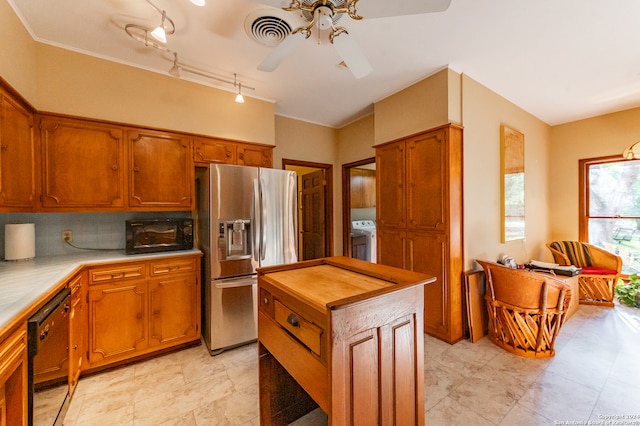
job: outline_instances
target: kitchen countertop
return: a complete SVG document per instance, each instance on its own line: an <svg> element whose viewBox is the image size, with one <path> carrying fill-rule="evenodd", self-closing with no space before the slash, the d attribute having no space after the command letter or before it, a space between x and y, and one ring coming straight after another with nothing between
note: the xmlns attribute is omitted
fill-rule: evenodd
<svg viewBox="0 0 640 426"><path fill-rule="evenodd" d="M172 251L156 253L128 255L123 251L95 251L71 255L44 257L37 257L31 260L19 261L0 261L0 331L15 318L29 308L71 274L82 266L125 261L134 261L194 254L201 254L201 250L195 249L188 250Z"/></svg>

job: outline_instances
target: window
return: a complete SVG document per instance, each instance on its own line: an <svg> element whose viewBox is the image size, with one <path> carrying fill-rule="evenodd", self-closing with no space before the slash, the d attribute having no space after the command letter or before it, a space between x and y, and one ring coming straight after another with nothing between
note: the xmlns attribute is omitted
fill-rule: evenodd
<svg viewBox="0 0 640 426"><path fill-rule="evenodd" d="M618 156L580 160L580 239L618 254L623 259L623 274L640 273L640 160L625 160Z"/></svg>

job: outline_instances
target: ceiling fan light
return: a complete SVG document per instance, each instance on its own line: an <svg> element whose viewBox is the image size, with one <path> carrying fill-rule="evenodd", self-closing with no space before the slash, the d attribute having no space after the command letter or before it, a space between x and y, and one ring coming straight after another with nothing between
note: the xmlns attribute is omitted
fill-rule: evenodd
<svg viewBox="0 0 640 426"><path fill-rule="evenodd" d="M205 4L205 0L190 0L191 2L192 3L197 6L204 6Z"/></svg>

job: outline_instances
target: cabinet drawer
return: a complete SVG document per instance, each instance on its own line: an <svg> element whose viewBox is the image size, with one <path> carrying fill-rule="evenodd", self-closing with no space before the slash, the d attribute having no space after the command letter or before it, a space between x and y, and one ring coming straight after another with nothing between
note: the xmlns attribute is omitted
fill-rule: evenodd
<svg viewBox="0 0 640 426"><path fill-rule="evenodd" d="M287 330L314 353L319 356L321 352L321 345L322 329L314 324L306 320L298 314L285 306L277 300L274 301L275 318L276 322Z"/></svg>
<svg viewBox="0 0 640 426"><path fill-rule="evenodd" d="M145 264L130 264L132 265L113 266L102 268L93 268L89 270L89 284L96 284L107 283L113 281L137 278L145 277Z"/></svg>
<svg viewBox="0 0 640 426"><path fill-rule="evenodd" d="M150 263L150 276L156 276L163 275L173 273L177 273L192 272L196 271L196 263L197 259L193 258L178 258L176 259L166 260L155 262Z"/></svg>
<svg viewBox="0 0 640 426"><path fill-rule="evenodd" d="M70 289L72 296L74 296L81 290L82 284L82 276L83 275L79 274L78 275L71 279L68 284L68 288Z"/></svg>

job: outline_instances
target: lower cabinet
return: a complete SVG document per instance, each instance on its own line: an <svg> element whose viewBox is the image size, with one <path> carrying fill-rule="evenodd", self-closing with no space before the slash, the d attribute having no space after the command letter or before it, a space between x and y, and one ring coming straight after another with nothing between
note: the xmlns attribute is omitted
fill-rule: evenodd
<svg viewBox="0 0 640 426"><path fill-rule="evenodd" d="M200 336L200 293L199 256L168 258L133 264L116 264L97 267L89 269L88 316L89 333L88 350L89 368L105 365L173 346L198 340Z"/></svg>
<svg viewBox="0 0 640 426"><path fill-rule="evenodd" d="M28 368L27 339L26 324L6 339L0 343L0 426L21 426L27 424L28 416L27 396L28 378Z"/></svg>
<svg viewBox="0 0 640 426"><path fill-rule="evenodd" d="M84 283L86 283L86 272L81 272L70 280L68 286L71 292L71 298L69 316L69 393L73 394L77 385L80 374L85 365L86 342L87 328L86 289Z"/></svg>

